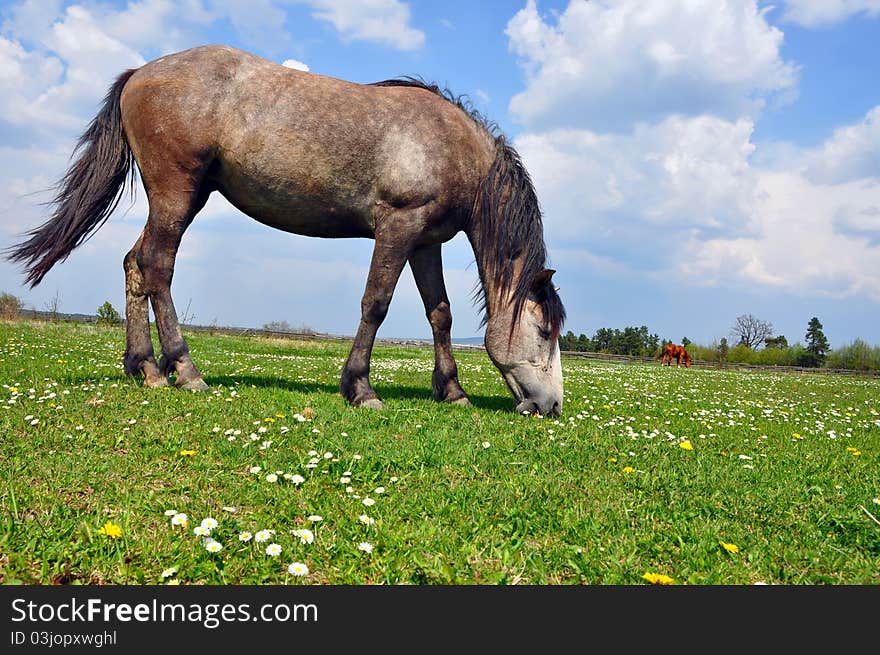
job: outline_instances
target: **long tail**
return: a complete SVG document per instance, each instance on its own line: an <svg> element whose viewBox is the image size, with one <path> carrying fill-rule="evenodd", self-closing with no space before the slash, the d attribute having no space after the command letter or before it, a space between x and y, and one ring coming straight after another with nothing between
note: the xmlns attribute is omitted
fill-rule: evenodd
<svg viewBox="0 0 880 655"><path fill-rule="evenodd" d="M6 249L6 257L11 261L24 264L27 273L26 281L33 289L56 263L65 260L73 250L87 240L107 219L117 206L123 194L127 179L132 186L134 180L133 157L122 127L120 99L123 88L136 69L131 69L120 75L108 91L101 109L80 138L73 153L81 150L81 154L56 186L57 192L50 204L55 208L50 218L42 225L26 234L27 240Z"/></svg>

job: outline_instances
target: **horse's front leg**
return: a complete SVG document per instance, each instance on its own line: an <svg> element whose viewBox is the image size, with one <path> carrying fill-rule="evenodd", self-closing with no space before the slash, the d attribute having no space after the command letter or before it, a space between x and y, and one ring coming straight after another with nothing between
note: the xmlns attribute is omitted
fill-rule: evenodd
<svg viewBox="0 0 880 655"><path fill-rule="evenodd" d="M424 305L427 317L432 329L435 355L435 365L432 378L433 397L439 401L469 406L469 401L458 380L457 366L452 353L451 338L452 314L443 278L441 250L441 243L414 250L409 259L410 266Z"/></svg>
<svg viewBox="0 0 880 655"><path fill-rule="evenodd" d="M361 304L362 313L358 329L351 349L341 374L340 389L342 396L354 406L381 410L384 406L369 381L370 360L376 334L387 313L398 280L411 248L411 240L403 238L400 233L388 238L377 232L370 268Z"/></svg>

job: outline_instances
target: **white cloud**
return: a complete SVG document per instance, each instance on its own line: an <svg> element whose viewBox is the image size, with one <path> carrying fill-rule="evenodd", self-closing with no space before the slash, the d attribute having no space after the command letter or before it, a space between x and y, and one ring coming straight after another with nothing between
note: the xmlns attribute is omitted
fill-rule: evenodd
<svg viewBox="0 0 880 655"><path fill-rule="evenodd" d="M662 234L674 230L673 238L677 239L682 231L741 234L754 228L750 224L754 204L755 182L748 160L754 148L750 141L753 124L744 118L733 123L709 116L693 117L672 116L655 125L639 124L628 134L598 134L584 130L562 129L524 135L516 139L516 146L528 168L543 206L547 228L554 235L579 241L607 240L632 245L641 229Z"/></svg>
<svg viewBox="0 0 880 655"><path fill-rule="evenodd" d="M744 115L755 116L769 98L783 99L794 92L797 68L781 59L782 32L769 25L755 1L718 3L714 0L672 0L650 3L633 0L572 1L555 22L540 15L535 0L530 0L509 22L505 30L527 76L527 88L511 100L510 111L529 129L565 126L604 130L627 128L635 121L657 122L670 113L694 115L709 113L732 120Z"/></svg>
<svg viewBox="0 0 880 655"><path fill-rule="evenodd" d="M515 143L532 177L542 204L549 245L556 259L620 278L634 273L654 279L671 279L686 286L752 289L771 288L787 293L880 299L880 170L876 167L880 143L876 124L880 111L878 106L860 124L839 128L829 140L815 149L784 147L785 166L756 165L751 121L744 119L732 122L709 116L691 117L672 116L654 125L639 124L628 134L599 134L585 130L561 129L523 135Z"/></svg>
<svg viewBox="0 0 880 655"><path fill-rule="evenodd" d="M855 125L838 128L830 139L826 140L820 148L807 156L805 175L812 181L819 183L835 183L868 177L880 178L880 105L868 112L863 121Z"/></svg>
<svg viewBox="0 0 880 655"><path fill-rule="evenodd" d="M680 272L689 279L703 285L731 284L752 287L759 285L773 287L781 291L837 297L865 296L875 301L880 300L880 250L877 240L851 230L842 231L836 218L842 213L877 211L880 180L849 182L837 185L815 185L798 174L773 172L760 174L761 202L757 215L761 226L760 237L732 239L691 240L686 246L690 256L679 264ZM865 222L861 227L880 237L880 222L874 220L873 225Z"/></svg>
<svg viewBox="0 0 880 655"><path fill-rule="evenodd" d="M308 0L308 4L314 8L314 17L332 23L341 36L346 39L376 42L403 50L417 50L425 44L425 34L410 25L410 10L408 5L397 0Z"/></svg>
<svg viewBox="0 0 880 655"><path fill-rule="evenodd" d="M862 14L872 17L880 16L880 0L783 0L784 6L782 17L784 21L795 23L810 28L828 26L845 20L855 15Z"/></svg>
<svg viewBox="0 0 880 655"><path fill-rule="evenodd" d="M303 62L293 59L288 59L282 62L283 66L297 70L304 71L309 71L309 66Z"/></svg>

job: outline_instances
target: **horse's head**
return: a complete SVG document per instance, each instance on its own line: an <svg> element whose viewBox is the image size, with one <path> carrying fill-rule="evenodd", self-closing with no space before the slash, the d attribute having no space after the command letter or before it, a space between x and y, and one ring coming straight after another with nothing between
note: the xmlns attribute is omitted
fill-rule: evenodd
<svg viewBox="0 0 880 655"><path fill-rule="evenodd" d="M552 270L546 269L535 275L530 291L518 312L515 301L504 305L488 319L485 337L487 354L500 371L517 403L516 412L556 416L561 414L563 399L563 382L558 337L564 310L556 290L551 283Z"/></svg>

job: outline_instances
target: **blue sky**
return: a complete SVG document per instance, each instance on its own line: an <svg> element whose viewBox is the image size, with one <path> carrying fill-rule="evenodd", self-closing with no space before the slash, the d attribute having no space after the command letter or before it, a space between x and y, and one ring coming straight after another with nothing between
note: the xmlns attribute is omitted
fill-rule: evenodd
<svg viewBox="0 0 880 655"><path fill-rule="evenodd" d="M311 72L362 82L413 74L465 95L513 140L534 180L544 214L545 238L568 315L566 329L590 335L602 327L646 326L663 338L709 344L726 336L738 315L751 312L793 342L803 340L809 318L818 316L833 348L858 338L880 346L880 85L875 71L880 55L880 0L778 0L551 1L427 2L392 0L153 0L102 2L0 1L0 246L44 221L48 188L65 172L72 148L117 73L165 54L205 43L226 43ZM321 240L278 233L240 214L216 194L183 237L172 289L177 309L197 323L257 327L275 319L344 336L354 334L372 245L370 240ZM60 311L92 313L106 300L124 308L123 258L145 222L146 202L141 189L133 206L123 205L94 237L55 268L35 290L24 287L20 269L0 262L0 287L40 310L57 300ZM480 335L480 319L471 299L477 273L467 240L460 234L443 248L456 337ZM403 274L380 337L425 337L431 335L409 270Z"/></svg>

